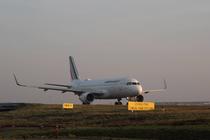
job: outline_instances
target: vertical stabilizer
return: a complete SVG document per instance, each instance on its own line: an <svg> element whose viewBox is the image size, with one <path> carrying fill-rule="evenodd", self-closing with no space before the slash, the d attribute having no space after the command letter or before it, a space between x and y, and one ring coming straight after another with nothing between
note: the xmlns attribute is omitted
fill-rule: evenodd
<svg viewBox="0 0 210 140"><path fill-rule="evenodd" d="M72 80L75 80L80 79L79 76L77 69L75 64L74 59L72 56L69 56L70 68L70 72Z"/></svg>

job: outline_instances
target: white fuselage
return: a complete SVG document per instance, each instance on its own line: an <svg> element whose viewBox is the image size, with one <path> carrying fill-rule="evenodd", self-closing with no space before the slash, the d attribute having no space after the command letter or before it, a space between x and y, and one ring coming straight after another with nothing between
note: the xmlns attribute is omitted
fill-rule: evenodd
<svg viewBox="0 0 210 140"><path fill-rule="evenodd" d="M72 89L83 90L81 91L92 93L96 93L95 95L95 99L113 99L131 97L137 96L141 94L142 94L142 87L138 81L134 79L122 78L121 79L117 79L99 80L73 80L71 85L72 87ZM103 91L103 94L100 94L98 97L97 95L97 91Z"/></svg>
<svg viewBox="0 0 210 140"><path fill-rule="evenodd" d="M71 83L70 85L57 84L53 83L47 83L46 82L44 86L37 86L21 84L18 81L14 73L14 77L15 81L18 86L32 88L37 88L46 91L50 90L61 91L61 93L69 92L74 93L79 96L79 98L82 102L84 104L89 104L95 100L93 99L115 99L119 100L114 104L122 104L120 101L122 98L126 98L130 101L138 101L142 102L144 99L142 95L142 94L146 94L152 92L162 91L166 89L167 87L165 79L164 82L164 88L162 89L150 90L143 90L142 87L139 82L135 79L126 78L116 79L96 80L81 80L75 64L73 56L69 56L70 69Z"/></svg>

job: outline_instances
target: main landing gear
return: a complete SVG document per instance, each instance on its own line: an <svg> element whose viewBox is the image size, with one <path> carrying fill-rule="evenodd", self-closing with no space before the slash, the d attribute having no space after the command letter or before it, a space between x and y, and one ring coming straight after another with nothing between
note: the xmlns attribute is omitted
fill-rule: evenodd
<svg viewBox="0 0 210 140"><path fill-rule="evenodd" d="M115 102L115 105L122 105L121 98L117 99L119 101Z"/></svg>
<svg viewBox="0 0 210 140"><path fill-rule="evenodd" d="M90 103L84 103L84 102L81 104L86 105L90 105Z"/></svg>

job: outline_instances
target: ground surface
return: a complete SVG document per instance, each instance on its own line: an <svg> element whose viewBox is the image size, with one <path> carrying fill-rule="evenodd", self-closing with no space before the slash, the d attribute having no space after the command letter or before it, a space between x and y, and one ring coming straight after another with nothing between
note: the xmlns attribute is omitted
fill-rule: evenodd
<svg viewBox="0 0 210 140"><path fill-rule="evenodd" d="M127 106L99 105L76 105L73 110L63 110L61 105L21 104L16 110L0 112L0 139L57 139L55 138L64 139L120 139L124 138L125 140L130 139L161 139L165 140L170 139L170 140L177 139L206 139L210 139L210 106L157 106L155 111L133 112L127 110Z"/></svg>

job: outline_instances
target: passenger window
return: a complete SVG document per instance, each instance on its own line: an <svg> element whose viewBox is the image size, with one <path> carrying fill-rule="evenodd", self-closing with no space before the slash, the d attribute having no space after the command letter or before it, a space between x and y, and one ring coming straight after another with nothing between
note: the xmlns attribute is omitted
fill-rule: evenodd
<svg viewBox="0 0 210 140"><path fill-rule="evenodd" d="M128 82L127 85L140 85L140 83L138 82Z"/></svg>

